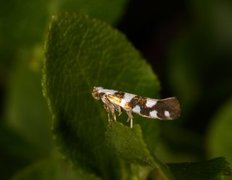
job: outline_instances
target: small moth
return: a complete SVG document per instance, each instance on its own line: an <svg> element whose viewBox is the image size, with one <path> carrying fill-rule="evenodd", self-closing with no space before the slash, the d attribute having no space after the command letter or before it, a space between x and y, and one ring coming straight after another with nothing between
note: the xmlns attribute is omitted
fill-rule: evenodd
<svg viewBox="0 0 232 180"><path fill-rule="evenodd" d="M133 117L132 112L144 117L149 118L163 120L172 120L177 119L180 115L181 109L180 111L180 106L179 102L176 97L172 97L163 99L155 99L144 97L129 93L118 91L117 90L105 89L102 87L94 87L92 91L92 96L97 100L101 100L108 115L108 121L112 121L112 120L116 121L116 112L115 114L116 110L120 115L122 111L122 108L126 112L128 116L128 120L126 121L130 122L130 126L132 129L133 125Z"/></svg>

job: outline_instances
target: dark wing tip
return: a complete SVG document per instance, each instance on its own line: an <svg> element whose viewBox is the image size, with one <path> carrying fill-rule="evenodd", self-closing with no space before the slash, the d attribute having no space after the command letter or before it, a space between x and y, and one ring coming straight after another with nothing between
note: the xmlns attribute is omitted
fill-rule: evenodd
<svg viewBox="0 0 232 180"><path fill-rule="evenodd" d="M156 106L156 111L157 109L158 114L157 114L160 119L166 120L171 120L178 119L180 117L181 113L180 103L176 97L172 97L168 98L159 100L155 106Z"/></svg>
<svg viewBox="0 0 232 180"><path fill-rule="evenodd" d="M177 98L175 97L170 97L172 98L167 98L165 102L167 110L167 112L168 110L170 114L170 118L172 119L176 119L180 117L181 113L180 103L179 102Z"/></svg>

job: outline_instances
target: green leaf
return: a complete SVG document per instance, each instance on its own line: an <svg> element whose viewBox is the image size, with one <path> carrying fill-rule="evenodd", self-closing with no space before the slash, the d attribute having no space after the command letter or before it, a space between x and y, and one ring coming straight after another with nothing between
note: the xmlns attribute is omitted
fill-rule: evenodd
<svg viewBox="0 0 232 180"><path fill-rule="evenodd" d="M21 137L15 132L8 128L2 124L0 124L0 157L1 161L0 166L0 171L1 179L9 179L17 170L26 166L31 163L36 159L38 159L38 156L35 156L41 153L37 151L39 150L33 146L29 143L25 141L25 139Z"/></svg>
<svg viewBox="0 0 232 180"><path fill-rule="evenodd" d="M12 47L17 48L22 47L30 47L36 43L40 42L43 40L49 13L49 5L48 1L44 0L38 0L34 1L26 0L22 3L21 1L15 0L8 1L6 0L0 0L0 29L1 27L0 34L0 51L6 47L11 49Z"/></svg>
<svg viewBox="0 0 232 180"><path fill-rule="evenodd" d="M0 55L1 59L0 64L0 81L3 86L6 86L8 82L8 77L11 73L11 69L16 65L14 64L18 59L17 57L20 49L33 47L39 43L43 42L45 35L46 26L48 22L49 16L50 2L46 0L34 0L36 1L24 0L23 2L18 0L10 0L12 1L5 0L1 0L0 3Z"/></svg>
<svg viewBox="0 0 232 180"><path fill-rule="evenodd" d="M129 162L134 163L138 163L141 165L148 165L155 168L154 161L152 157L147 149L146 145L143 140L142 133L142 131L139 125L135 125L132 129L123 125L119 123L112 123L111 125L107 127L106 135L106 139L107 143L111 146L114 152L124 159L125 159Z"/></svg>
<svg viewBox="0 0 232 180"><path fill-rule="evenodd" d="M54 129L58 142L62 149L62 151L76 163L97 174L104 178L113 179L117 179L120 170L118 157L113 154L108 147L105 139L105 135L107 120L107 116L102 106L101 102L97 102L91 97L91 93L93 86L102 86L106 88L122 90L141 95L153 97L158 94L159 84L149 65L142 59L140 55L121 33L104 23L81 14L63 14L53 19L46 46L46 57L44 73L44 88L54 119ZM145 141L150 143L149 147L151 148L155 146L157 138L158 126L156 121L150 120L146 121L142 118L135 115L135 123L141 123L142 128L149 127L143 131ZM126 116L122 116L118 119L125 122Z"/></svg>
<svg viewBox="0 0 232 180"><path fill-rule="evenodd" d="M159 170L159 172L164 179L172 179L172 176L169 171L165 164L164 164L155 157L153 158L147 148L142 136L142 131L139 125L136 125L132 128L131 128L124 126L120 123L112 123L107 127L106 136L106 140L112 149L114 153L125 160L129 163L134 163L138 164L142 166L149 166L154 169L154 168Z"/></svg>
<svg viewBox="0 0 232 180"><path fill-rule="evenodd" d="M90 16L98 18L107 22L111 24L115 24L123 14L125 8L127 3L128 3L128 0L115 0L111 1L105 0L58 0L58 11L79 12L85 13L90 15Z"/></svg>
<svg viewBox="0 0 232 180"><path fill-rule="evenodd" d="M41 72L41 67L40 65L43 57L42 56L43 54L42 47L38 47L34 49L21 50L18 58L18 62L15 66L11 75L10 80L9 90L7 98L7 105L5 117L7 126L14 130L16 132L27 142L33 145L37 149L40 156L47 156L51 149L52 145L51 123L51 119L47 105L42 93L41 80L42 73ZM38 154L34 155L38 157Z"/></svg>
<svg viewBox="0 0 232 180"><path fill-rule="evenodd" d="M86 172L79 168L74 168L72 164L70 162L56 158L53 157L45 160L39 161L23 169L13 176L12 180L32 180L30 179L39 180L89 180L99 180L101 179L91 174L86 173Z"/></svg>
<svg viewBox="0 0 232 180"><path fill-rule="evenodd" d="M176 179L181 180L187 180L185 179L192 180L207 180L205 179L214 180L220 180L225 176L231 175L231 169L228 162L222 157L219 158L217 158L202 162L190 163L189 163L169 164L169 166L174 175Z"/></svg>
<svg viewBox="0 0 232 180"><path fill-rule="evenodd" d="M224 156L228 159L231 164L232 162L232 147L231 140L232 136L231 134L232 120L231 122L232 116L232 110L231 112L232 106L232 99L230 99L218 112L215 116L209 128L208 139L208 147L210 155L211 156L215 157L216 156Z"/></svg>

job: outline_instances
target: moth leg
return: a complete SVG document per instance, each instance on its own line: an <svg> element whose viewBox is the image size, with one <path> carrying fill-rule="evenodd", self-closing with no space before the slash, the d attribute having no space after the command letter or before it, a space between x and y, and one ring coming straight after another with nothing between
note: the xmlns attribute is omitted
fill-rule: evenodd
<svg viewBox="0 0 232 180"><path fill-rule="evenodd" d="M115 108L118 112L118 116L120 116L122 114L121 107L119 106L115 106Z"/></svg>
<svg viewBox="0 0 232 180"><path fill-rule="evenodd" d="M133 116L131 111L126 111L126 112L128 116L127 122L130 122L130 128L134 127L133 126Z"/></svg>
<svg viewBox="0 0 232 180"><path fill-rule="evenodd" d="M106 109L108 120L108 122L111 122L112 120L110 116L110 112L109 108L105 103L104 106L105 111Z"/></svg>
<svg viewBox="0 0 232 180"><path fill-rule="evenodd" d="M115 110L114 106L110 106L111 115L112 115L114 121L116 121L116 117Z"/></svg>
<svg viewBox="0 0 232 180"><path fill-rule="evenodd" d="M105 100L104 108L105 108L108 114L108 120L109 122L113 120L116 121L116 117L115 110L116 107L111 103L107 100Z"/></svg>

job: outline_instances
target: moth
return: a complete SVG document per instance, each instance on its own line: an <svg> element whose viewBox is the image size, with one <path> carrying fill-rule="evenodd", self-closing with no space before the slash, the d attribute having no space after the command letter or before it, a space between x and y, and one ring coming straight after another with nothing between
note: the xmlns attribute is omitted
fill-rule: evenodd
<svg viewBox="0 0 232 180"><path fill-rule="evenodd" d="M116 112L118 112L119 116L122 112L123 109L126 113L127 113L128 117L127 121L130 122L130 126L132 129L133 125L133 117L132 113L135 113L143 117L154 119L163 120L173 120L179 118L181 111L179 102L176 97L171 97L163 99L156 99L140 96L133 94L125 92L110 89L106 89L102 87L93 87L92 94L93 98L97 100L101 100L103 103L108 116L108 121L116 121Z"/></svg>

